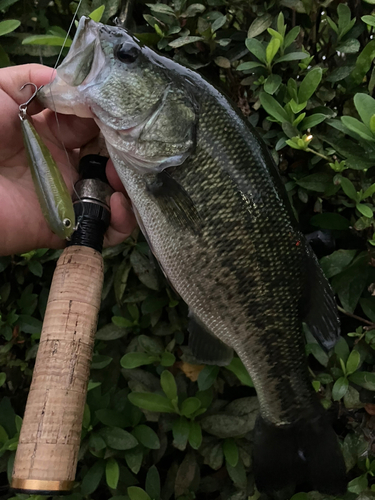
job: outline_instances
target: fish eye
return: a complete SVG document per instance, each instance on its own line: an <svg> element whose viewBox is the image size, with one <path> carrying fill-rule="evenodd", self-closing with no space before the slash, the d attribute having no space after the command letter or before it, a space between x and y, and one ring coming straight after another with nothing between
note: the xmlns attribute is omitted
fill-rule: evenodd
<svg viewBox="0 0 375 500"><path fill-rule="evenodd" d="M133 46L128 43L125 43L119 47L115 53L116 58L121 62L128 64L135 62L138 56L139 52L137 48Z"/></svg>
<svg viewBox="0 0 375 500"><path fill-rule="evenodd" d="M66 218L66 219L63 220L63 223L66 228L70 228L71 226L71 220Z"/></svg>

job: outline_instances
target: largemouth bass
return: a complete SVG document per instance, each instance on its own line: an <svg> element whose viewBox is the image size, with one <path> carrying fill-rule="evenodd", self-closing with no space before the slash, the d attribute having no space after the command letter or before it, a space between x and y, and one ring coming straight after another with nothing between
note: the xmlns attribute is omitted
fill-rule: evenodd
<svg viewBox="0 0 375 500"><path fill-rule="evenodd" d="M104 135L111 158L130 197L140 225L162 269L174 288L189 306L189 344L195 356L202 362L223 365L229 363L234 349L243 362L253 380L260 401L260 414L254 432L254 473L259 490L270 492L307 480L312 489L327 493L340 493L346 490L345 467L337 439L313 390L307 367L302 326L303 320L321 344L329 350L339 335L339 321L332 291L311 249L298 228L276 168L265 146L253 129L234 109L228 99L198 74L152 51L122 28L107 26L82 17L68 55L58 70L55 80L41 90L39 98L47 106L59 112L94 118Z"/></svg>

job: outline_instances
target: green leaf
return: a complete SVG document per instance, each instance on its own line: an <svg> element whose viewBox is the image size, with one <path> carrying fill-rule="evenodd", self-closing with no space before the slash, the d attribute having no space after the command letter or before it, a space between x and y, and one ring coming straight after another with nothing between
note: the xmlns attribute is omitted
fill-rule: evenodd
<svg viewBox="0 0 375 500"><path fill-rule="evenodd" d="M153 338L146 335L139 335L138 338L138 343L140 347L150 355L154 356L158 356L162 354L164 351L164 347L162 341L158 338Z"/></svg>
<svg viewBox="0 0 375 500"><path fill-rule="evenodd" d="M23 332L31 334L39 334L41 331L43 326L41 321L40 320L29 315L24 314L20 314L18 319L17 324L18 325L20 330Z"/></svg>
<svg viewBox="0 0 375 500"><path fill-rule="evenodd" d="M338 25L341 30L345 28L350 25L351 19L351 13L350 9L347 5L341 4L339 4L337 8L338 16Z"/></svg>
<svg viewBox="0 0 375 500"><path fill-rule="evenodd" d="M1 425L0 427L0 444L2 445L9 440L9 436L8 435L4 428ZM1 450L1 446L0 448Z"/></svg>
<svg viewBox="0 0 375 500"><path fill-rule="evenodd" d="M188 44L193 43L204 40L203 37L197 36L184 36L176 39L172 41L168 44L170 47L177 48L181 47Z"/></svg>
<svg viewBox="0 0 375 500"><path fill-rule="evenodd" d="M349 383L346 377L340 377L335 383L332 389L332 397L334 401L338 401L345 396L346 393L348 389Z"/></svg>
<svg viewBox="0 0 375 500"><path fill-rule="evenodd" d="M375 16L373 15L364 15L366 16L362 16L361 19L362 21L371 26L375 27Z"/></svg>
<svg viewBox="0 0 375 500"><path fill-rule="evenodd" d="M134 271L138 277L141 282L147 287L153 290L159 291L159 284L155 267L154 267L149 258L142 254L136 249L130 254L130 261L132 265Z"/></svg>
<svg viewBox="0 0 375 500"><path fill-rule="evenodd" d="M19 1L21 0L0 0L0 11L5 10L10 6Z"/></svg>
<svg viewBox="0 0 375 500"><path fill-rule="evenodd" d="M245 71L253 69L259 67L264 67L264 65L259 62L251 61L247 62L245 62L239 65L237 68L238 71Z"/></svg>
<svg viewBox="0 0 375 500"><path fill-rule="evenodd" d="M315 113L303 119L303 120L300 124L299 128L303 131L304 130L309 129L323 122L327 117L328 116L322 113Z"/></svg>
<svg viewBox="0 0 375 500"><path fill-rule="evenodd" d="M170 15L175 15L174 12L173 8L168 5L167 5L160 3L158 3L154 4L150 3L145 4L151 9L151 11L158 13Z"/></svg>
<svg viewBox="0 0 375 500"><path fill-rule="evenodd" d="M147 473L145 485L146 492L148 493L153 500L159 500L160 498L161 489L160 484L160 478L159 473L155 465L154 465L149 468L149 469Z"/></svg>
<svg viewBox="0 0 375 500"><path fill-rule="evenodd" d="M364 289L368 278L368 265L367 260L368 258L366 252L361 252L356 258L350 266L341 273L333 278L332 282L332 286L338 295L344 309L350 313L353 313L356 307Z"/></svg>
<svg viewBox="0 0 375 500"><path fill-rule="evenodd" d="M189 438L188 436L189 443L192 448L196 450L201 446L202 442L202 432L201 427L199 423L193 420L191 420L189 424Z"/></svg>
<svg viewBox="0 0 375 500"><path fill-rule="evenodd" d="M250 387L254 387L253 383L249 374L242 362L240 358L234 358L236 357L232 358L231 363L225 367L228 370L235 374L242 384Z"/></svg>
<svg viewBox="0 0 375 500"><path fill-rule="evenodd" d="M128 332L126 328L119 327L114 324L114 323L110 323L99 329L96 333L95 338L99 340L105 340L107 341L116 340L123 337L127 335L127 331Z"/></svg>
<svg viewBox="0 0 375 500"><path fill-rule="evenodd" d="M223 445L223 450L226 461L230 464L231 467L236 467L237 464L239 459L239 454L237 445L234 439L232 438L228 438L224 440Z"/></svg>
<svg viewBox="0 0 375 500"><path fill-rule="evenodd" d="M161 375L160 380L161 386L168 399L173 400L177 398L177 387L174 376L173 376L171 372L167 370L164 370Z"/></svg>
<svg viewBox="0 0 375 500"><path fill-rule="evenodd" d="M124 454L125 459L126 463L129 468L134 474L138 474L141 468L143 459L143 453L144 449L143 446L139 445L136 447L125 451Z"/></svg>
<svg viewBox="0 0 375 500"><path fill-rule="evenodd" d="M222 15L222 16L215 19L211 26L211 30L213 33L217 31L226 23L227 19L225 15Z"/></svg>
<svg viewBox="0 0 375 500"><path fill-rule="evenodd" d="M82 481L81 486L81 491L84 496L92 494L98 487L105 470L105 460L97 460L94 464L88 471L85 475Z"/></svg>
<svg viewBox="0 0 375 500"><path fill-rule="evenodd" d="M320 227L321 229L342 230L347 230L350 226L350 222L345 218L339 214L335 213L321 213L323 214L318 214L314 216L310 219L310 223L314 226Z"/></svg>
<svg viewBox="0 0 375 500"><path fill-rule="evenodd" d="M226 466L227 470L230 477L234 483L239 489L244 490L246 489L247 482L246 477L246 473L242 460L238 460L237 464L234 468L227 461Z"/></svg>
<svg viewBox="0 0 375 500"><path fill-rule="evenodd" d="M128 487L127 492L130 499L131 500L151 500L150 496L142 489L138 487L134 486L130 486L132 487Z"/></svg>
<svg viewBox="0 0 375 500"><path fill-rule="evenodd" d="M247 36L249 38L254 38L262 33L268 28L271 26L273 20L272 15L268 14L266 14L255 18L251 25L250 25Z"/></svg>
<svg viewBox="0 0 375 500"><path fill-rule="evenodd" d="M368 218L372 218L373 214L373 210L368 206L360 203L357 203L356 206L357 210L363 215Z"/></svg>
<svg viewBox="0 0 375 500"><path fill-rule="evenodd" d="M157 361L159 357L147 353L137 352L127 353L121 358L120 363L122 367L128 369L132 369L140 366L147 365L151 364Z"/></svg>
<svg viewBox="0 0 375 500"><path fill-rule="evenodd" d="M136 406L144 409L150 411L156 412L171 413L175 413L175 409L173 405L170 400L161 395L150 393L133 392L128 395L128 397L131 403Z"/></svg>
<svg viewBox="0 0 375 500"><path fill-rule="evenodd" d="M312 174L304 177L300 179L296 180L296 184L302 187L311 191L323 192L331 185L332 181L332 176L323 172L322 173L318 172L319 173Z"/></svg>
<svg viewBox="0 0 375 500"><path fill-rule="evenodd" d="M270 95L264 92L260 94L260 101L265 111L279 122L281 123L285 122L289 122L289 118L287 113L285 109Z"/></svg>
<svg viewBox="0 0 375 500"><path fill-rule="evenodd" d="M357 350L353 350L350 354L346 364L346 371L347 375L349 375L353 373L358 369L360 362L360 355L358 351Z"/></svg>
<svg viewBox="0 0 375 500"><path fill-rule="evenodd" d="M264 46L259 40L252 38L247 38L245 44L249 51L263 63L266 63L266 50Z"/></svg>
<svg viewBox="0 0 375 500"><path fill-rule="evenodd" d="M27 265L31 273L38 277L41 277L43 273L43 268L42 264L38 261L33 259L29 261L28 260Z"/></svg>
<svg viewBox="0 0 375 500"><path fill-rule="evenodd" d="M360 304L364 312L369 319L374 323L375 323L375 297L371 296L373 297L368 298L364 298L360 299Z"/></svg>
<svg viewBox="0 0 375 500"><path fill-rule="evenodd" d="M20 26L21 22L18 20L6 20L0 22L0 36L3 36L15 30Z"/></svg>
<svg viewBox="0 0 375 500"><path fill-rule="evenodd" d="M356 65L354 69L351 74L351 76L356 84L360 84L366 74L371 68L372 62L375 56L375 40L371 40L365 47L359 55L356 60Z"/></svg>
<svg viewBox="0 0 375 500"><path fill-rule="evenodd" d="M370 128L370 121L372 117L375 113L375 99L368 95L363 93L357 93L354 97L354 103L362 121L367 128Z"/></svg>
<svg viewBox="0 0 375 500"><path fill-rule="evenodd" d="M160 364L164 367L168 367L173 366L176 360L175 356L171 353L167 351L161 355L161 357Z"/></svg>
<svg viewBox="0 0 375 500"><path fill-rule="evenodd" d="M22 40L22 45L40 45L66 47L70 47L72 43L71 39L65 39L64 37L51 35L33 35Z"/></svg>
<svg viewBox="0 0 375 500"><path fill-rule="evenodd" d="M318 362L324 366L327 366L328 364L329 359L327 355L320 345L316 343L307 343L305 347L306 353L307 355L312 354Z"/></svg>
<svg viewBox="0 0 375 500"><path fill-rule="evenodd" d="M100 409L95 412L95 416L97 417L100 422L107 426L112 427L117 427L121 428L126 427L130 425L129 420L125 414L111 409Z"/></svg>
<svg viewBox="0 0 375 500"><path fill-rule="evenodd" d="M332 30L333 30L337 35L339 31L338 27L334 21L328 16L326 16L327 21Z"/></svg>
<svg viewBox="0 0 375 500"><path fill-rule="evenodd" d="M128 432L120 428L114 427L110 428L108 427L101 430L100 434L103 438L108 446L116 450L127 450L133 448L137 446L138 442L134 436Z"/></svg>
<svg viewBox="0 0 375 500"><path fill-rule="evenodd" d="M108 486L113 489L116 489L118 484L120 471L119 472L119 467L118 463L115 459L111 457L106 462L106 467L105 471L106 475L106 481Z"/></svg>
<svg viewBox="0 0 375 500"><path fill-rule="evenodd" d="M187 441L189 437L190 428L189 421L184 417L178 417L173 423L172 429L173 439L173 446L182 451L184 451L186 447Z"/></svg>
<svg viewBox="0 0 375 500"><path fill-rule="evenodd" d="M340 273L351 263L357 252L356 250L348 250L340 249L327 256L323 257L320 261L320 264L327 278L330 278Z"/></svg>
<svg viewBox="0 0 375 500"><path fill-rule="evenodd" d="M355 478L348 483L348 487L347 488L349 492L354 493L358 495L364 491L368 486L368 481L367 476L364 474L360 476Z"/></svg>
<svg viewBox="0 0 375 500"><path fill-rule="evenodd" d="M97 354L93 356L93 359L91 365L91 369L102 369L109 365L112 362L113 358L103 355L97 355Z"/></svg>
<svg viewBox="0 0 375 500"><path fill-rule="evenodd" d="M200 391L204 391L208 389L212 386L216 379L219 372L219 367L206 365L202 371L199 374L197 382L198 382L198 386Z"/></svg>
<svg viewBox="0 0 375 500"><path fill-rule="evenodd" d="M199 3L190 4L186 11L182 14L182 17L193 17L197 14L203 13L205 11L205 7L203 4Z"/></svg>
<svg viewBox="0 0 375 500"><path fill-rule="evenodd" d="M112 323L116 326L120 328L131 328L134 326L134 322L133 321L121 316L113 316L112 319Z"/></svg>
<svg viewBox="0 0 375 500"><path fill-rule="evenodd" d="M194 397L189 397L182 402L181 409L181 414L187 417L189 417L195 413L201 406L201 403L199 399Z"/></svg>
<svg viewBox="0 0 375 500"><path fill-rule="evenodd" d="M270 27L267 31L271 34L271 36L279 40L280 41L280 45L282 45L283 41L284 40L283 35L271 28Z"/></svg>
<svg viewBox="0 0 375 500"><path fill-rule="evenodd" d="M372 115L370 119L370 121L369 125L371 133L375 135L375 115Z"/></svg>
<svg viewBox="0 0 375 500"><path fill-rule="evenodd" d="M0 387L3 386L4 382L5 384L6 378L6 373L2 372L0 372Z"/></svg>
<svg viewBox="0 0 375 500"><path fill-rule="evenodd" d="M140 425L134 428L133 433L137 440L144 446L149 449L160 449L160 441L157 435L153 429L146 425Z"/></svg>
<svg viewBox="0 0 375 500"><path fill-rule="evenodd" d="M303 52L290 52L292 53L285 54L285 55L280 57L276 60L275 60L274 64L277 64L283 62L287 62L291 61L302 60L310 56L307 54Z"/></svg>
<svg viewBox="0 0 375 500"><path fill-rule="evenodd" d="M319 66L318 68L314 68L309 71L301 83L299 87L298 94L298 98L299 102L304 102L308 101L315 92L321 81L322 77L322 70Z"/></svg>
<svg viewBox="0 0 375 500"><path fill-rule="evenodd" d="M285 36L284 43L284 48L286 48L292 44L295 40L299 34L300 30L300 26L296 26L290 30Z"/></svg>
<svg viewBox="0 0 375 500"><path fill-rule="evenodd" d="M101 19L105 9L105 5L102 5L96 9L89 14L89 16L92 20L96 22L100 22Z"/></svg>
<svg viewBox="0 0 375 500"><path fill-rule="evenodd" d="M358 40L354 39L348 39L341 43L336 48L337 51L347 54L351 54L356 53L360 50L360 43Z"/></svg>
<svg viewBox="0 0 375 500"><path fill-rule="evenodd" d="M282 79L281 76L272 74L266 80L264 84L264 91L271 95L275 93L278 89L281 83L282 83Z"/></svg>
<svg viewBox="0 0 375 500"><path fill-rule="evenodd" d="M268 45L267 44L266 53L266 62L270 65L272 62L274 58L280 47L280 40L276 38L272 38Z"/></svg>
<svg viewBox="0 0 375 500"><path fill-rule="evenodd" d="M368 390L375 391L375 373L367 372L355 372L349 376L349 380L353 383Z"/></svg>
<svg viewBox="0 0 375 500"><path fill-rule="evenodd" d="M300 103L298 103L293 99L288 103L293 113L297 114L305 108L307 104L307 101Z"/></svg>
<svg viewBox="0 0 375 500"><path fill-rule="evenodd" d="M338 176L339 180L340 180L340 184L343 190L348 197L354 201L359 201L359 196L352 182L347 178L342 176Z"/></svg>

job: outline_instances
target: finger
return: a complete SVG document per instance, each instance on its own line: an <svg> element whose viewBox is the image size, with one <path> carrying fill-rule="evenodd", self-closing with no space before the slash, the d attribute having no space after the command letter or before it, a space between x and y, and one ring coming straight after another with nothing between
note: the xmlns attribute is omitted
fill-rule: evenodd
<svg viewBox="0 0 375 500"><path fill-rule="evenodd" d="M106 170L106 175L109 182L112 187L115 191L117 191L121 192L125 194L126 192L124 187L117 173L113 164L112 160L107 161Z"/></svg>
<svg viewBox="0 0 375 500"><path fill-rule="evenodd" d="M79 148L98 135L99 129L93 120L88 118L81 118L74 115L67 115L57 114L50 110L46 110L34 118L39 133L52 142L61 147L61 143L68 149L72 149Z"/></svg>
<svg viewBox="0 0 375 500"><path fill-rule="evenodd" d="M136 221L132 210L129 203L123 194L116 191L111 197L110 203L111 213L111 223L104 240L104 246L113 246L122 242L131 235L136 226Z"/></svg>
<svg viewBox="0 0 375 500"><path fill-rule="evenodd" d="M22 91L21 88L26 83L34 83L39 89L39 87L48 83L53 80L56 71L51 68L38 64L27 64L18 66L6 68L0 70L0 87L10 98L13 102L14 107L18 108L19 105L26 102L36 92L33 86L26 86ZM40 112L44 108L35 98L28 107L28 114L35 114Z"/></svg>
<svg viewBox="0 0 375 500"><path fill-rule="evenodd" d="M2 143L1 159L5 159L10 155L18 151L22 148L20 120L18 116L19 110L19 105L25 102L30 98L34 91L33 86L27 86L21 92L20 87L30 81L39 86L44 83L48 82L51 76L51 68L33 64L0 69L0 98L1 106L0 129L0 135ZM27 109L31 112L39 112L42 108L39 104L33 101Z"/></svg>

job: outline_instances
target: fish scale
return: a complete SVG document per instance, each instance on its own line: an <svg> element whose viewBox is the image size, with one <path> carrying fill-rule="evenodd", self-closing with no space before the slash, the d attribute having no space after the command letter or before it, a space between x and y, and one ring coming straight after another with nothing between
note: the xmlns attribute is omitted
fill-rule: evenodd
<svg viewBox="0 0 375 500"><path fill-rule="evenodd" d="M188 193L203 221L203 233L200 237L170 222L159 205L147 192L144 178L124 167L121 159L116 160L116 152L110 155L134 205L138 211L156 257L176 290L211 332L237 351L255 383L262 412L267 419L277 424L287 424L301 417L301 409L305 413L313 412L316 404L311 383L307 375L300 320L293 296L300 293L303 282L303 249L294 244L303 237L292 226L281 196L270 181L270 175L258 143L253 138L246 140L235 128L244 128L236 115L230 117L225 109L216 109L210 97L201 106L196 150L184 164L171 170L170 174ZM277 375L283 379L282 403L274 376L268 376L264 366L259 371L258 358L265 359L271 371L276 354L278 360ZM296 343L290 343L291 329L295 332ZM278 246L274 245L276 226L278 231ZM237 160L229 159L234 152ZM271 335L275 337L273 350ZM228 141L223 131L232 139ZM226 202L223 211L223 198Z"/></svg>
<svg viewBox="0 0 375 500"><path fill-rule="evenodd" d="M169 281L189 307L189 345L200 362L223 365L228 364L234 348L251 376L259 398L260 410L253 436L253 470L259 491L273 492L304 480L320 492L336 494L346 491L345 467L336 437L313 390L307 367L302 322L306 323L317 340L329 350L339 336L339 322L333 293L311 249L298 229L283 185L267 148L250 125L234 109L226 98L198 74L179 65L143 46L123 28L106 26L82 17L68 55L53 82L40 92L42 102L60 112L75 112L93 116L105 137L109 153L119 176L129 195L142 230ZM82 81L82 69L90 55L93 67ZM86 37L93 53L84 47ZM72 89L72 80L83 82Z"/></svg>

